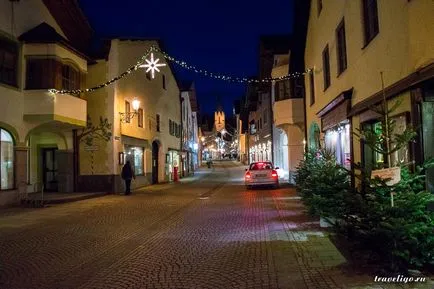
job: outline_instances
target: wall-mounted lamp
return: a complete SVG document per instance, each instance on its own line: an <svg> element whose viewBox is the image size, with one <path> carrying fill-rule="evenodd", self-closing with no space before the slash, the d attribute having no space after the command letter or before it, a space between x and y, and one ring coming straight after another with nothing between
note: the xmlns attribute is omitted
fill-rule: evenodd
<svg viewBox="0 0 434 289"><path fill-rule="evenodd" d="M126 123L130 122L130 121L134 116L138 114L138 110L140 106L140 102L136 97L132 102L132 104L133 112L123 112L125 113L120 112L120 118L121 122Z"/></svg>

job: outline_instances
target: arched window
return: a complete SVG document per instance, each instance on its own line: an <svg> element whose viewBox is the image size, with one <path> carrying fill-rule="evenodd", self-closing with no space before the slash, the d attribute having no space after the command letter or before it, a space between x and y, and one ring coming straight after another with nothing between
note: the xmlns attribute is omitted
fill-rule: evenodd
<svg viewBox="0 0 434 289"><path fill-rule="evenodd" d="M0 157L1 165L0 173L1 183L1 190L14 189L14 141L12 135L7 131L3 129L0 129L1 153L1 159Z"/></svg>

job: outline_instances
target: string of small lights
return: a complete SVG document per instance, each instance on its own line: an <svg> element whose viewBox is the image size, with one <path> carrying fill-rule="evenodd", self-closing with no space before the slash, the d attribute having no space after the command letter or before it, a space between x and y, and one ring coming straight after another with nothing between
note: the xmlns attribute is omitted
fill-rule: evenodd
<svg viewBox="0 0 434 289"><path fill-rule="evenodd" d="M139 68L144 67L145 60L148 64L152 62L147 61L147 57L154 51L159 53L168 61L170 61L182 67L183 68L205 76L234 83L268 83L286 80L300 77L304 75L312 72L312 69L308 69L304 72L294 72L280 77L274 78L268 78L258 79L237 77L210 72L206 70L197 68L197 67L188 64L184 61L179 60L171 56L157 47L151 46L143 55L137 63L126 70L126 71L110 80L97 86L85 89L81 89L67 90L63 89L59 90L55 89L49 89L49 92L55 94L79 94L85 92L92 92L99 89L106 87L111 84L127 76Z"/></svg>
<svg viewBox="0 0 434 289"><path fill-rule="evenodd" d="M162 51L158 48L154 47L155 50L162 54L164 58L180 66L185 69L192 71L196 73L216 79L230 81L228 82L247 83L262 83L280 81L300 77L306 74L311 72L311 69L308 69L304 72L294 72L280 77L274 78L252 79L254 78L243 78L220 74L215 73L202 69L200 69L192 65L187 64L187 62L177 59L167 54L166 52Z"/></svg>
<svg viewBox="0 0 434 289"><path fill-rule="evenodd" d="M146 60L146 59L150 53L154 50L154 47L150 47L136 64L127 69L126 71L114 78L108 81L97 86L85 89L65 90L49 89L50 94L51 93L62 94L73 94L71 95L79 94L85 92L92 92L99 89L106 87L111 84L127 76L140 67Z"/></svg>

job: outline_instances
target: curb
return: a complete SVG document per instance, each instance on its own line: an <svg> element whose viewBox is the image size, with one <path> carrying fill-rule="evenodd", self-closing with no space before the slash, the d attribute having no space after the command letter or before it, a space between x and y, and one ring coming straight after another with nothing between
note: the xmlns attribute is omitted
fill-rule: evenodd
<svg viewBox="0 0 434 289"><path fill-rule="evenodd" d="M90 193L90 194L82 196L71 196L63 198L55 199L45 199L43 200L40 198L29 199L25 201L22 205L43 205L58 204L69 203L83 200L101 197L109 195L109 193Z"/></svg>

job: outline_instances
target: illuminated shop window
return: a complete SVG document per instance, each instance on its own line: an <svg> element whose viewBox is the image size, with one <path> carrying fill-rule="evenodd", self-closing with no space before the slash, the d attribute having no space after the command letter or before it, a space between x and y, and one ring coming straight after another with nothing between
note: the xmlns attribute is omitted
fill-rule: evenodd
<svg viewBox="0 0 434 289"><path fill-rule="evenodd" d="M11 134L7 131L3 129L0 129L1 134L0 138L1 144L1 168L0 172L1 182L1 190L14 189L14 142Z"/></svg>
<svg viewBox="0 0 434 289"><path fill-rule="evenodd" d="M143 153L144 151L143 147L125 146L126 153L125 156L127 162L129 160L133 168L136 175L143 175L144 171L143 170Z"/></svg>

